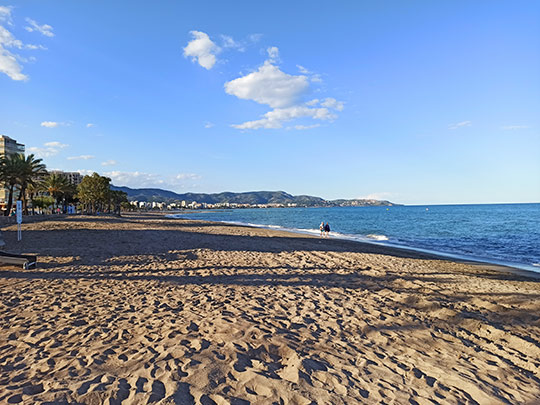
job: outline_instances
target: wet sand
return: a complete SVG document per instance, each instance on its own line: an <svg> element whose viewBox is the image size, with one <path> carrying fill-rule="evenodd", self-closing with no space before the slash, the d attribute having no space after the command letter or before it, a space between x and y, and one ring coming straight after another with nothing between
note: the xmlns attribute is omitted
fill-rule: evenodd
<svg viewBox="0 0 540 405"><path fill-rule="evenodd" d="M160 215L127 214L120 218L94 217L62 217L23 224L23 242L16 242L16 226L3 226L6 252L39 254L38 269L26 270L9 266L0 267L0 403L27 403L55 402L97 404L165 403L170 404L346 404L359 403L434 404L531 404L540 402L540 285L538 280L494 266L449 261L432 255L353 242L261 229L197 221L168 219Z"/></svg>

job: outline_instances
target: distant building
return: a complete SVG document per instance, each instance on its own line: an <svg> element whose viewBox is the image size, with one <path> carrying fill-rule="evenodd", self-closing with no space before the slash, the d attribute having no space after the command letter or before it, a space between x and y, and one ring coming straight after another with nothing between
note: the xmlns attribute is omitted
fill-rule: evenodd
<svg viewBox="0 0 540 405"><path fill-rule="evenodd" d="M19 143L15 140L9 137L4 135L0 135L0 155L3 156L16 154L20 154L25 155L25 145Z"/></svg>
<svg viewBox="0 0 540 405"><path fill-rule="evenodd" d="M71 185L77 186L82 182L83 176L78 172L68 172L57 170L52 170L48 173L55 174L65 177L68 180Z"/></svg>
<svg viewBox="0 0 540 405"><path fill-rule="evenodd" d="M19 143L15 140L5 135L0 135L0 157L3 157L16 154L22 154L24 157L25 151L25 145ZM0 189L0 203L6 203L9 194L9 190L5 188L1 184Z"/></svg>

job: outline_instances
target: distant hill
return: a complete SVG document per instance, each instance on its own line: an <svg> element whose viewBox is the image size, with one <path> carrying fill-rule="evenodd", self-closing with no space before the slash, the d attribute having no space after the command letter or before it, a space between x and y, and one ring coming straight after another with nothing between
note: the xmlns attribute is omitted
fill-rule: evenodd
<svg viewBox="0 0 540 405"><path fill-rule="evenodd" d="M343 200L344 199L330 201L317 197L304 195L294 196L282 191L263 191L236 193L230 192L226 192L210 194L200 193L187 193L181 194L166 190L155 188L147 188L135 189L127 187L112 185L111 189L126 192L130 201L161 202L169 203L182 201L212 204L225 203L250 204L296 204L299 206L391 206L400 205L388 201L370 200L365 199Z"/></svg>

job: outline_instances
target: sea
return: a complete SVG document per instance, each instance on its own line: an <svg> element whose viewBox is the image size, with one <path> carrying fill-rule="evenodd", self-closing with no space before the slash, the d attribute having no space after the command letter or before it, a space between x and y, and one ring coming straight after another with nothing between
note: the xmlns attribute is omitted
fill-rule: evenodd
<svg viewBox="0 0 540 405"><path fill-rule="evenodd" d="M315 235L320 235L319 227L320 221L328 222L331 228L331 237L407 248L430 253L435 253L452 258L470 260L505 265L525 270L540 272L540 203L525 204L433 205L397 206L309 208L276 208L185 211L171 215L180 218L196 219L277 229Z"/></svg>

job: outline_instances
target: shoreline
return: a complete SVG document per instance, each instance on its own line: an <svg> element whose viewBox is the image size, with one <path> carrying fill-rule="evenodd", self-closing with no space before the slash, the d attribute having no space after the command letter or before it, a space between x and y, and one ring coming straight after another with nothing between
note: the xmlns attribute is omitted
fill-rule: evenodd
<svg viewBox="0 0 540 405"><path fill-rule="evenodd" d="M399 245L382 241L372 240L364 240L359 237L337 233L339 236L330 235L330 239L348 241L356 243L380 246L392 249L397 249L429 255L435 258L459 262L489 266L513 273L514 274L537 279L540 279L540 266L537 270L531 265L501 261L494 259L487 259L471 257L464 255L435 251L433 250ZM317 238L315 232L309 232L306 230L291 228L287 228L277 225L268 225L247 223L231 221L214 221L199 219L184 218L186 220L247 227L264 229L272 231L278 231L304 235ZM183 220L181 217L174 217L181 214L170 214L160 213L167 218Z"/></svg>
<svg viewBox="0 0 540 405"><path fill-rule="evenodd" d="M193 220L168 219L159 214L127 214L120 218L109 216L66 216L23 224L23 241L16 242L16 225L2 227L7 252L39 254L37 269L25 270L11 266L0 266L0 403L59 402L63 403L250 404L283 404L462 403L536 403L540 398L540 282L490 265L457 262L419 252L336 239L325 239L282 231Z"/></svg>

